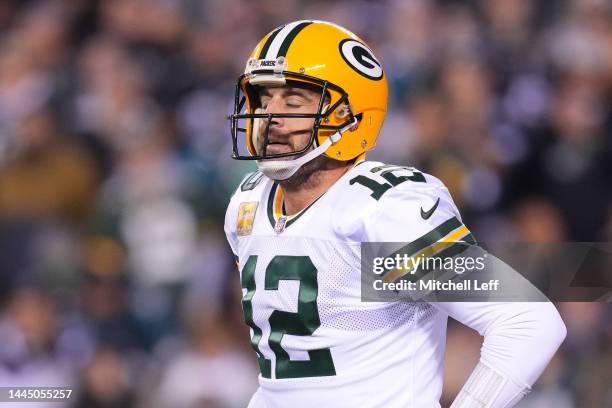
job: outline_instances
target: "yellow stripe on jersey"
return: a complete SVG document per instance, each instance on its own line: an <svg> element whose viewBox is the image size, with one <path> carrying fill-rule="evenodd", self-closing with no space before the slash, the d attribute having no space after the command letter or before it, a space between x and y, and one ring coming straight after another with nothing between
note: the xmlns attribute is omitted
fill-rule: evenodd
<svg viewBox="0 0 612 408"><path fill-rule="evenodd" d="M392 282L408 273L414 269L413 259L420 257L430 257L439 253L458 242L473 242L473 238L467 239L463 239L472 236L468 228L455 218L444 223L399 251L398 252L408 254L412 253L407 263L407 268L399 268L391 271L383 277L383 282L388 283ZM436 241L435 239L445 232L450 227L456 227ZM415 249L415 244L421 248Z"/></svg>
<svg viewBox="0 0 612 408"><path fill-rule="evenodd" d="M276 220L282 216L282 212L283 194L282 188L279 184L275 193L274 202L274 216Z"/></svg>

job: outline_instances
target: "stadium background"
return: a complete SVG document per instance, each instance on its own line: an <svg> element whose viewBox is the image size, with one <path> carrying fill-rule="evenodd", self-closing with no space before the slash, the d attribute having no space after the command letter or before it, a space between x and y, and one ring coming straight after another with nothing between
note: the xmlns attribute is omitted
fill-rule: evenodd
<svg viewBox="0 0 612 408"><path fill-rule="evenodd" d="M266 32L283 23L300 18L318 18L342 24L366 39L386 68L391 88L390 110L373 159L416 166L439 177L449 186L466 222L480 240L535 241L609 241L612 236L612 3L605 0L530 1L526 0L439 1L427 0L384 1L110 0L0 1L0 385L71 385L78 393L70 407L244 407L255 386L257 370L241 314L239 285L222 229L222 219L230 194L250 165L229 159L231 142L225 115L232 109L234 84L251 49ZM558 305L569 330L567 340L522 407L612 407L612 308L603 303L566 303ZM449 328L444 404L450 402L478 358L480 336L454 323Z"/></svg>

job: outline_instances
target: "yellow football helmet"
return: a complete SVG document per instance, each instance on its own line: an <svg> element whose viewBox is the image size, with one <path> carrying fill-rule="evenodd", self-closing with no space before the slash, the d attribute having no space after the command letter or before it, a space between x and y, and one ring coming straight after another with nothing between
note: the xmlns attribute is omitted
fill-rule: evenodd
<svg viewBox="0 0 612 408"><path fill-rule="evenodd" d="M319 154L324 154L333 159L344 161L355 159L374 147L387 110L388 86L384 70L367 45L353 33L337 25L321 21L304 20L293 22L277 28L265 36L256 46L247 62L244 74L239 77L236 87L234 113L230 115L233 144L233 158L241 160L247 159L268 162L276 158L288 156L301 156L317 147ZM304 149L296 152L266 155L265 143L263 152L257 152L255 140L258 124L263 119L269 120L275 117L306 117L315 119L310 142ZM279 86L300 83L320 90L321 94L317 114L287 114L261 113L256 86ZM246 133L246 139L238 138L241 133ZM267 129L264 137L267 144Z"/></svg>

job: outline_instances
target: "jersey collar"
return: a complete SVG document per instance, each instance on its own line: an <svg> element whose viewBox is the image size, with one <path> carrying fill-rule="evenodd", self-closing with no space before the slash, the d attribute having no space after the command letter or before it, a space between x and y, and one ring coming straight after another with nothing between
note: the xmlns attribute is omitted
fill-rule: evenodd
<svg viewBox="0 0 612 408"><path fill-rule="evenodd" d="M283 197L284 199L284 193L281 185L275 182L272 186L268 197L267 208L268 218L272 227L279 233L286 228L293 224L298 219L326 193L324 193L298 213L291 215L286 215L285 212Z"/></svg>
<svg viewBox="0 0 612 408"><path fill-rule="evenodd" d="M284 195L282 187L276 182L273 183L267 201L267 211L269 221L272 227L277 233L281 232L292 224L330 190L343 179L348 176L355 167L362 164L366 161L364 156L356 161L350 169L336 181L336 184L332 185L329 189L318 197L309 205L299 212L293 215L285 215L284 200L283 201Z"/></svg>

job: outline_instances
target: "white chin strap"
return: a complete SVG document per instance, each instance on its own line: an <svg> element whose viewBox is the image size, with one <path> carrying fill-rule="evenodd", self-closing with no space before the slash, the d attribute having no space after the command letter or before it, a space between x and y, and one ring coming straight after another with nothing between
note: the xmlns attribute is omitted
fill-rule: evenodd
<svg viewBox="0 0 612 408"><path fill-rule="evenodd" d="M333 134L319 146L306 154L293 160L257 160L257 168L266 176L274 180L286 180L292 176L305 164L322 154L331 146L341 140L343 133L357 123L356 117L355 120Z"/></svg>

